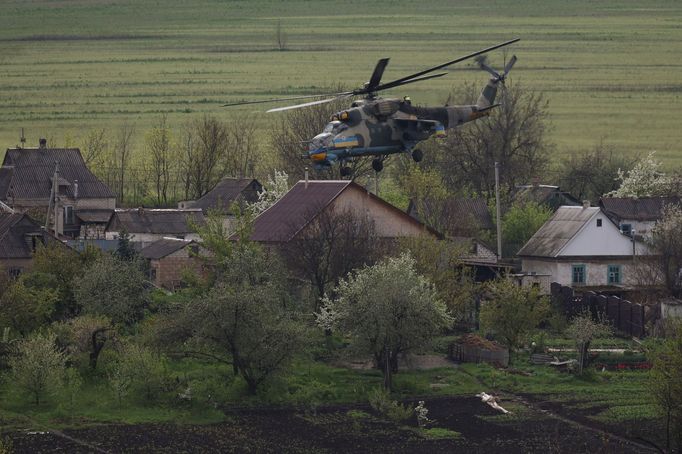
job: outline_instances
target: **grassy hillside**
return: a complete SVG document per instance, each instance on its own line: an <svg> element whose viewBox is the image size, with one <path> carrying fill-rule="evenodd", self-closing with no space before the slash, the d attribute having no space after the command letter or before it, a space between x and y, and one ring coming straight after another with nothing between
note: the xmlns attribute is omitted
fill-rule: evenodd
<svg viewBox="0 0 682 454"><path fill-rule="evenodd" d="M143 130L164 112L174 124L210 112L224 117L257 110L254 106L228 110L220 105L227 101L314 92L339 82L354 87L367 80L378 57L392 57L385 78L393 78L517 36L523 40L511 49L520 58L512 74L514 81L542 90L549 100L554 126L552 134L560 152L591 145L603 138L627 154L655 149L667 165L682 164L680 114L682 35L682 3L674 0L606 0L601 2L552 0L442 1L428 0L417 3L405 0L330 2L318 0L279 1L80 0L4 0L0 6L0 148L16 145L22 126L32 146L40 136L49 136L59 144L91 127L114 127L127 119ZM464 64L444 78L399 89L394 95L408 94L420 104L443 102L451 88L467 80L485 84L486 74ZM279 20L287 38L287 51L276 50L275 31ZM490 55L491 63L500 68L504 54L498 51ZM263 115L263 129L280 114Z"/></svg>

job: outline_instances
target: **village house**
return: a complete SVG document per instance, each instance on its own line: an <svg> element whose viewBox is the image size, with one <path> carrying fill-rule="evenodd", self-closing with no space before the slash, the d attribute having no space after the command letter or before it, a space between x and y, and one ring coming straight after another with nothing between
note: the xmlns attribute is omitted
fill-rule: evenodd
<svg viewBox="0 0 682 454"><path fill-rule="evenodd" d="M669 197L647 197L633 198L601 197L599 205L602 210L619 228L624 234L629 235L633 234L645 237L649 237L655 224L661 217L665 206L680 204L680 198L675 196Z"/></svg>
<svg viewBox="0 0 682 454"><path fill-rule="evenodd" d="M116 209L106 228L106 240L117 240L123 231L128 234L131 242L136 243L138 248L144 248L159 240L169 237L179 239L199 241L200 237L196 231L197 227L205 226L205 219L201 209L197 208L181 210L177 209L157 209L135 208L133 209Z"/></svg>
<svg viewBox="0 0 682 454"><path fill-rule="evenodd" d="M485 198L450 197L445 200L437 202L427 198L420 200L411 199L407 209L408 214L421 222L428 224L449 237L478 237L483 232L491 232L495 229Z"/></svg>
<svg viewBox="0 0 682 454"><path fill-rule="evenodd" d="M640 285L641 265L651 258L650 250L639 237L633 238L622 233L617 225L598 207L590 207L586 205L581 207L569 206L559 207L552 217L537 231L518 253L522 266L523 283L539 285L545 293L549 293L549 283L553 282L572 287L609 288L620 288Z"/></svg>
<svg viewBox="0 0 682 454"><path fill-rule="evenodd" d="M25 213L14 213L0 209L0 265L5 272L14 277L18 276L32 267L34 253L39 246L59 241L48 233Z"/></svg>
<svg viewBox="0 0 682 454"><path fill-rule="evenodd" d="M109 221L116 204L115 194L88 169L78 148L47 148L45 139L41 139L39 148L16 148L7 150L0 172L0 201L17 211L29 213L33 218L43 222L49 216L47 228L66 238L103 239L105 227Z"/></svg>
<svg viewBox="0 0 682 454"><path fill-rule="evenodd" d="M273 245L289 242L295 238L304 238L308 234L306 230L318 216L325 212L329 212L337 214L350 213L370 221L373 225L377 238L381 240L394 240L401 237L425 235L439 237L436 232L389 203L371 193L355 182L344 180L315 180L311 181L298 181L279 201L255 218L251 239L258 242Z"/></svg>
<svg viewBox="0 0 682 454"><path fill-rule="evenodd" d="M197 275L201 275L203 268L200 258L197 256L200 252L200 246L196 241L173 238L165 238L154 242L140 251L140 255L149 262L149 279L154 285L165 288L169 290L175 290L182 284L185 273L189 272Z"/></svg>

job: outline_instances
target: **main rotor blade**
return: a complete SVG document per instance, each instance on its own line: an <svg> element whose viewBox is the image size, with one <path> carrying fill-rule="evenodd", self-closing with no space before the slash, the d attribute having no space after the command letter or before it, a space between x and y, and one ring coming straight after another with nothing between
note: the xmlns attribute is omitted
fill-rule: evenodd
<svg viewBox="0 0 682 454"><path fill-rule="evenodd" d="M352 93L348 94L344 94L331 98L315 101L305 103L301 104L275 108L266 111L266 113L277 112L289 110L317 105L327 103L352 95Z"/></svg>
<svg viewBox="0 0 682 454"><path fill-rule="evenodd" d="M514 43L519 41L520 37L512 40L493 46L487 48L439 65L427 69L413 74L387 83L376 87L371 91L378 91L386 89L386 86L394 87L401 83L418 77L460 62L491 51Z"/></svg>
<svg viewBox="0 0 682 454"><path fill-rule="evenodd" d="M388 58L383 58L378 61L371 77L366 88L369 90L371 90L380 84L381 78L390 59Z"/></svg>
<svg viewBox="0 0 682 454"><path fill-rule="evenodd" d="M250 101L245 101L230 103L223 105L223 107L239 106L242 105L258 104L274 102L290 101L294 100L307 99L327 97L334 97L354 94L351 92L341 92L339 93L331 93L311 95L304 95L291 97L281 98L276 98L264 100Z"/></svg>
<svg viewBox="0 0 682 454"><path fill-rule="evenodd" d="M438 73L438 74L419 77L401 82L400 83L392 82L383 85L376 90L385 90L408 84L415 82L418 82L427 80L441 77L446 75L449 73Z"/></svg>

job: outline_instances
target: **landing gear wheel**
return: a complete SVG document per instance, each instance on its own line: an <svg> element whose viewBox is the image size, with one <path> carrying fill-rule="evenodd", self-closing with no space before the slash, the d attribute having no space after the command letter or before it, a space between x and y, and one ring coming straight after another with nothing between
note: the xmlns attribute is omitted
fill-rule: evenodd
<svg viewBox="0 0 682 454"><path fill-rule="evenodd" d="M415 162L421 162L423 158L423 153L421 150L417 149L416 149L412 151L412 157Z"/></svg>
<svg viewBox="0 0 682 454"><path fill-rule="evenodd" d="M352 171L353 170L349 167L345 166L340 168L340 176L342 177L346 177L351 175Z"/></svg>
<svg viewBox="0 0 682 454"><path fill-rule="evenodd" d="M372 167L377 173L382 171L383 169L383 161L380 159L374 159L372 162Z"/></svg>

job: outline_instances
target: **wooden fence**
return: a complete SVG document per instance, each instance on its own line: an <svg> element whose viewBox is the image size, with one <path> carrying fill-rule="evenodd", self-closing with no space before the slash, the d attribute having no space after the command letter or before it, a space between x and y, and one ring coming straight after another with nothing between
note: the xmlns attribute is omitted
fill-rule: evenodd
<svg viewBox="0 0 682 454"><path fill-rule="evenodd" d="M552 300L561 307L567 316L573 316L587 309L594 315L602 312L615 328L623 334L640 338L646 335L647 326L652 326L660 316L660 308L656 306L646 306L628 301L616 296L600 294L592 291L577 294L574 289L570 287L563 286L555 282L551 284L551 290Z"/></svg>

